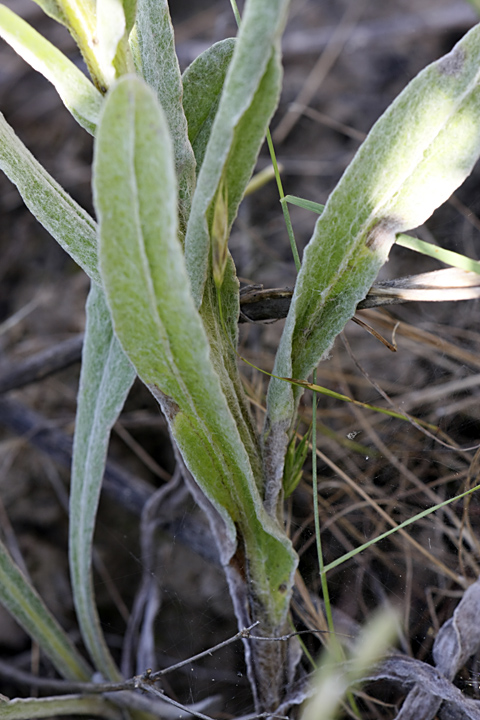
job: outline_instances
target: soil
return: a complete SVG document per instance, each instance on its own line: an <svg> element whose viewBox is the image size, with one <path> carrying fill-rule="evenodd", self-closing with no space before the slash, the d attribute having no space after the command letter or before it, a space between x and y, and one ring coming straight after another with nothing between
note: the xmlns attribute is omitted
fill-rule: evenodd
<svg viewBox="0 0 480 720"><path fill-rule="evenodd" d="M395 407L440 427L445 445L413 425L323 397L319 400L319 501L325 564L390 527L372 504L374 500L396 523L477 483L476 448L480 436L478 302L413 303L390 310L365 311L360 316L390 341L396 322L396 354L352 322L318 371L318 384L375 405L386 404L377 386L391 397ZM25 361L82 333L89 280L27 211L15 188L0 174L0 465L0 525L11 552L22 557L34 584L64 628L79 639L70 590L67 559L69 458L80 366L78 351L67 368L3 391L2 380ZM111 466L102 497L96 532L95 588L104 632L126 675L166 667L217 644L237 631L228 591L204 517L188 495L178 488L166 493L150 556L142 555L140 512L145 499L168 482L176 467L166 426L149 392L137 380L112 437L109 459ZM286 193L324 203L370 127L421 68L446 53L477 20L467 0L293 0L284 42L285 87L271 127ZM455 502L451 511L428 516L407 529L416 546L398 532L328 574L330 595L339 625L348 635L387 602L399 609L402 629L398 647L407 655L432 664L432 645L439 628L452 614L468 583L478 577L480 504L474 493L468 503ZM81 205L93 214L90 181L92 140L65 111L52 87L2 42L0 46L0 109L33 154ZM241 281L272 287L294 286L295 268L275 185L271 183L243 201L230 245ZM237 718L253 709L240 642L169 675L163 689L184 705L215 696L203 711L215 718ZM297 629L319 629L312 608L321 598L313 521L311 461L288 505L289 533L300 556L300 571L309 593L310 605L296 588L292 615ZM474 258L479 258L478 167L450 201L416 232L417 236ZM182 69L205 47L236 32L228 0L177 2L171 8ZM127 622L141 581L151 574L161 607L152 626L156 651L151 655L138 640L122 652ZM13 667L53 677L53 669L37 652L26 635L0 607L0 658ZM271 370L282 327L282 323L241 326L241 353L260 367ZM28 0L9 0L8 4L72 58L78 57L68 33ZM406 693L392 687L371 685L359 700L362 718L394 718ZM435 261L395 246L381 276L391 278L438 268ZM313 213L291 206L291 216L300 253L310 238L315 220ZM455 681L465 695L479 699L476 655L471 656ZM245 366L241 370L257 404L264 404L265 377ZM30 689L1 673L0 692L9 697L30 695ZM311 396L304 396L300 431L305 431L311 419ZM306 647L315 658L323 645L314 634L305 637ZM293 111L310 85L313 91L293 124ZM259 157L258 170L270 164L266 147ZM253 407L260 426L264 414Z"/></svg>

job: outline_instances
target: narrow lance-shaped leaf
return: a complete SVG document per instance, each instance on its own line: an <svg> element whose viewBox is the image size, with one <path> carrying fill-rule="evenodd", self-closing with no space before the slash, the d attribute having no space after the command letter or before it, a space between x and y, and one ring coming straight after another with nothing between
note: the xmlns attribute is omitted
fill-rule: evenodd
<svg viewBox="0 0 480 720"><path fill-rule="evenodd" d="M227 564L235 548L237 526L243 538L258 603L263 606L273 624L284 622L296 560L291 546L282 529L264 512L249 460L210 358L209 346L204 328L191 296L181 245L177 237L176 189L173 150L164 115L151 90L137 78L125 77L118 82L108 96L97 137L94 166L94 196L100 224L102 277L117 336L140 376L160 402L186 463L199 485L223 518L229 537L229 552L223 559Z"/></svg>
<svg viewBox="0 0 480 720"><path fill-rule="evenodd" d="M183 95L183 106L188 125L188 136L194 152L197 166L197 175L201 167L210 135L212 126L216 115L227 71L232 57L235 44L235 38L227 38L211 46L195 59L191 65L185 70L182 77L184 94Z"/></svg>
<svg viewBox="0 0 480 720"><path fill-rule="evenodd" d="M93 135L103 99L101 94L81 71L59 50L22 19L4 5L0 5L0 36L28 63L54 85L64 104L79 124Z"/></svg>
<svg viewBox="0 0 480 720"><path fill-rule="evenodd" d="M70 505L69 559L74 602L83 640L97 669L111 680L120 680L121 676L111 656L104 639L95 603L92 579L92 542L111 429L119 414L135 377L135 372L114 334L103 290L93 283L87 303L87 317L78 400L73 452Z"/></svg>
<svg viewBox="0 0 480 720"><path fill-rule="evenodd" d="M96 224L86 211L71 198L34 157L21 141L0 112L0 168L16 186L25 204L34 216L61 246L94 281L100 282L100 276L97 267L97 231Z"/></svg>
<svg viewBox="0 0 480 720"><path fill-rule="evenodd" d="M428 67L413 80L375 125L328 201L306 249L276 360L274 374L305 380L319 360L327 353L334 339L354 313L357 303L364 298L387 256L396 234L422 224L440 204L444 202L469 174L480 153L480 26L475 26L448 55ZM272 474L279 479L287 440L285 432L291 424L302 389L273 378L269 387L266 438Z"/></svg>
<svg viewBox="0 0 480 720"><path fill-rule="evenodd" d="M222 94L198 179L187 230L185 249L187 268L192 286L192 291L197 307L201 305L207 279L211 237L212 207L223 177L228 193L229 215L230 228L252 172L269 123L277 104L280 90L281 74L279 44L288 6L288 0L250 0L246 4L242 23L226 77Z"/></svg>
<svg viewBox="0 0 480 720"><path fill-rule="evenodd" d="M195 185L195 159L188 135L187 123L182 105L183 89L180 70L175 49L174 34L167 0L138 0L137 9L136 28L141 65L140 72L149 86L153 88L165 113L173 144L179 192L180 233L184 235L190 210L191 200Z"/></svg>
<svg viewBox="0 0 480 720"><path fill-rule="evenodd" d="M239 58L234 71L235 56L241 40L235 42L235 49L225 82L225 87L210 135L194 198L185 247L187 267L195 300L200 306L200 313L209 339L212 361L219 376L222 388L252 463L259 490L263 493L263 486L259 441L239 374L235 348L237 344L239 304L238 282L233 264L225 246L222 253L228 257L220 293L222 314L220 310L217 288L212 280L214 255L218 248L213 227L216 206L221 195L226 201L224 238L228 238L238 207L251 174L270 119L277 104L281 81L281 66L274 33L266 38L257 38L261 52L256 54L257 64L254 69L250 64L255 39L245 35ZM271 20L272 7L268 3L257 7L248 25L247 14L242 27L249 26L252 32L256 31L258 23L262 27ZM192 113L196 103L195 95L200 93L202 69L209 73L210 63L207 57L195 71L194 82L190 90L189 106ZM266 63L262 72L256 77L257 85L251 83L251 73L256 74L264 59ZM213 78L211 88L215 90L218 79ZM202 101L198 101L203 114L206 109ZM209 126L207 121L204 140L208 137ZM277 13L274 25L280 21ZM276 32L280 33L280 26L276 24ZM268 50L270 57L262 57Z"/></svg>
<svg viewBox="0 0 480 720"><path fill-rule="evenodd" d="M68 636L63 630L47 608L37 592L12 560L5 547L0 540L0 602L38 645L49 658L62 677L71 680L89 681L91 674L91 670L76 649Z"/></svg>

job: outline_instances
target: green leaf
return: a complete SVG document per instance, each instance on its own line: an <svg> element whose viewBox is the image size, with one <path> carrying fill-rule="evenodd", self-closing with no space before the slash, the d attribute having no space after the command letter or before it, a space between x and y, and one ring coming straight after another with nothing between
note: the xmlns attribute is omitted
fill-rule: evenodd
<svg viewBox="0 0 480 720"><path fill-rule="evenodd" d="M96 284L92 284L86 307L87 317L78 400L73 453L70 499L70 521L69 544L70 570L74 602L83 640L98 671L110 680L119 681L121 677L104 639L95 603L91 568L93 536L111 429L117 419L135 377L135 372L114 334L103 291Z"/></svg>
<svg viewBox="0 0 480 720"><path fill-rule="evenodd" d="M366 295L395 240L396 234L419 225L455 190L470 172L480 153L480 88L478 83L480 62L480 26L476 26L457 45L451 53L428 67L413 80L375 125L330 197L306 249L276 360L274 374L304 380L328 352L336 336L354 314L356 306ZM292 422L302 390L273 379L269 387L266 438L275 455L270 461L279 482L287 439L286 432Z"/></svg>
<svg viewBox="0 0 480 720"><path fill-rule="evenodd" d="M233 53L235 45L235 38L228 38L211 46L200 55L194 61L185 71L182 76L184 92L183 99L183 105L188 124L188 136L194 152L197 165L197 174L202 164L212 127L217 111L226 75Z"/></svg>
<svg viewBox="0 0 480 720"><path fill-rule="evenodd" d="M186 263L197 308L201 305L208 274L213 207L223 177L228 195L229 213L229 229L236 216L240 202L251 175L270 120L277 105L281 81L281 70L279 45L288 6L287 0L251 0L247 4L231 62L228 69L222 94L199 175L188 225L185 246Z"/></svg>
<svg viewBox="0 0 480 720"><path fill-rule="evenodd" d="M209 339L212 362L219 377L223 391L250 458L259 491L263 494L263 478L259 442L239 375L235 351L238 331L237 322L239 311L238 283L233 263L229 255L220 295L221 309L213 280L212 255L214 212L221 186L223 196L228 199L225 233L228 236L253 169L271 117L277 105L281 82L279 40L288 3L250 1L247 5L239 36L234 45L234 49L198 179L187 230L185 249L186 262L194 299L202 318ZM208 55L200 62L199 77L203 66L208 69L210 64ZM207 116L203 140L208 136L210 121ZM195 91L191 91L192 115L194 114ZM212 93L218 79L212 76ZM206 104L212 108L210 98ZM210 60L216 60L216 52Z"/></svg>
<svg viewBox="0 0 480 720"><path fill-rule="evenodd" d="M188 136L187 122L182 105L183 86L177 57L175 51L174 34L167 0L138 0L136 27L141 65L141 72L146 82L155 92L165 114L173 144L179 192L180 232L184 235L190 210L192 196L195 186L195 160Z"/></svg>
<svg viewBox="0 0 480 720"><path fill-rule="evenodd" d="M395 243L400 246L428 256L436 259L452 267L457 267L464 270L480 274L480 262L474 260L463 255L443 248L433 244L405 234L401 234L396 237ZM323 212L325 206L317 203L293 196L288 195L280 202L286 202L319 214Z"/></svg>
<svg viewBox="0 0 480 720"><path fill-rule="evenodd" d="M70 639L51 614L36 591L14 563L2 542L0 540L0 602L38 645L49 658L62 677L71 680L88 681L91 676L91 670L78 652Z"/></svg>
<svg viewBox="0 0 480 720"><path fill-rule="evenodd" d="M41 224L86 273L96 282L100 282L100 276L97 267L97 228L93 219L62 188L33 156L21 141L0 112L0 167L7 176L16 186L27 207Z"/></svg>
<svg viewBox="0 0 480 720"><path fill-rule="evenodd" d="M97 0L34 0L44 11L48 15L66 26L79 48L95 86L102 94L106 92L109 83L103 71L102 62L102 51L99 45L97 34ZM107 75L112 66L107 66Z"/></svg>
<svg viewBox="0 0 480 720"><path fill-rule="evenodd" d="M121 720L123 716L121 710L99 695L67 695L59 697L35 698L16 698L8 702L0 704L0 720L29 720L29 718L48 718L60 715L65 716L88 715L92 717L100 717L106 720Z"/></svg>
<svg viewBox="0 0 480 720"><path fill-rule="evenodd" d="M177 236L176 189L173 150L165 116L152 91L137 78L129 77L120 80L108 96L98 133L94 161L94 197L100 225L100 252L102 277L117 336L141 378L159 401L188 468L225 523L230 549L226 563L235 551L237 527L243 539L258 600L267 611L272 623L282 623L285 618L296 560L294 552L282 529L265 513L250 461L227 403L217 374L212 364L207 336L191 295L181 245Z"/></svg>
<svg viewBox="0 0 480 720"><path fill-rule="evenodd" d="M33 0L37 5L41 7L46 14L58 22L68 27L68 20L61 0Z"/></svg>
<svg viewBox="0 0 480 720"><path fill-rule="evenodd" d="M126 31L127 35L131 32L134 26L136 20L137 6L137 0L122 0L123 4L126 24Z"/></svg>
<svg viewBox="0 0 480 720"><path fill-rule="evenodd" d="M98 117L103 100L101 94L80 70L61 52L28 24L5 6L0 4L0 36L28 63L54 85L64 104L80 125L90 133L94 134Z"/></svg>

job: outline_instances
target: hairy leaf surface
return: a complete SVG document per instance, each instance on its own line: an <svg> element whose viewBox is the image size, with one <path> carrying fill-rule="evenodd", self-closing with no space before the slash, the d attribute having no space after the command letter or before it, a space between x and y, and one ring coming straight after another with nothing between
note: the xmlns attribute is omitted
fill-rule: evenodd
<svg viewBox="0 0 480 720"><path fill-rule="evenodd" d="M101 94L88 79L66 56L22 19L4 5L0 5L0 36L29 64L53 84L66 107L81 126L93 135L103 99Z"/></svg>
<svg viewBox="0 0 480 720"><path fill-rule="evenodd" d="M191 282L193 295L197 308L201 305L208 274L213 207L220 183L225 182L228 198L230 228L237 213L239 204L251 175L270 120L276 107L280 91L281 75L279 44L288 6L288 0L251 0L247 4L231 62L228 69L222 94L198 178L187 230L185 249L187 268Z"/></svg>
<svg viewBox="0 0 480 720"><path fill-rule="evenodd" d="M165 113L173 144L179 191L180 223L180 233L184 235L190 210L192 196L195 186L195 159L188 135L187 123L182 104L183 86L177 56L175 52L174 34L167 0L138 0L136 27L141 64L141 71L147 84L155 90L158 99Z"/></svg>
<svg viewBox="0 0 480 720"><path fill-rule="evenodd" d="M329 350L335 338L355 312L356 305L364 298L388 254L396 234L415 227L424 222L438 206L444 202L469 174L480 153L480 26L475 26L448 55L428 67L415 78L377 122L330 197L306 249L275 364L274 374L304 380ZM284 431L290 426L302 389L272 378L269 389L266 439L274 474L279 477L287 439Z"/></svg>
<svg viewBox="0 0 480 720"><path fill-rule="evenodd" d="M2 542L0 540L0 603L8 610L18 623L38 644L42 650L49 658L62 677L72 680L89 681L91 674L90 669L76 649L68 636L62 629L31 584L13 561Z"/></svg>
<svg viewBox="0 0 480 720"><path fill-rule="evenodd" d="M96 224L89 214L69 196L34 157L21 141L0 112L0 167L7 176L16 186L25 204L34 216L61 246L94 281L100 283L100 277L97 267L97 229Z"/></svg>
<svg viewBox="0 0 480 720"><path fill-rule="evenodd" d="M152 91L137 78L129 77L121 79L108 96L97 139L94 167L95 202L99 218L101 243L100 251L102 276L117 335L143 381L148 385L161 404L186 463L199 485L223 518L231 541L235 541L238 527L245 543L250 572L255 579L257 596L269 611L271 621L284 622L295 563L294 553L282 529L264 512L249 459L210 357L210 348L201 319L192 298L181 245L177 236L176 189L173 150L165 117Z"/></svg>
<svg viewBox="0 0 480 720"><path fill-rule="evenodd" d="M71 579L75 606L83 640L98 671L111 680L120 681L121 677L104 639L94 597L91 565L93 536L111 429L119 415L136 374L113 332L110 315L102 289L93 283L86 306L87 316L74 438L70 500L69 551Z"/></svg>
<svg viewBox="0 0 480 720"><path fill-rule="evenodd" d="M183 99L183 105L188 124L188 134L196 159L198 173L202 164L212 127L217 111L226 75L233 53L235 42L235 38L228 38L211 46L200 55L194 61L185 71L182 76L184 92Z"/></svg>

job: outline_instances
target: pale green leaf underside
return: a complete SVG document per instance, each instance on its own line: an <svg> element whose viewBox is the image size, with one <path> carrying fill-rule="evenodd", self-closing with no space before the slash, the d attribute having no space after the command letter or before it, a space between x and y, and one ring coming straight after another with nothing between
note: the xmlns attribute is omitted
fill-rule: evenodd
<svg viewBox="0 0 480 720"><path fill-rule="evenodd" d="M335 337L354 313L357 303L363 299L387 256L396 234L419 225L455 190L470 172L480 152L480 26L475 26L450 53L427 68L413 80L375 125L328 201L306 249L276 361L275 374L304 380L330 347ZM269 393L267 433L274 422L290 424L296 402L302 391L278 380L271 380Z"/></svg>
<svg viewBox="0 0 480 720"><path fill-rule="evenodd" d="M205 283L207 279L210 247L210 229L212 205L223 178L226 184L229 201L229 225L233 222L246 186L252 174L258 152L263 141L268 124L277 104L280 87L279 43L288 7L288 0L251 0L247 4L231 62L228 69L222 94L199 175L188 225L185 246L186 263L195 302L198 308L202 302Z"/></svg>
<svg viewBox="0 0 480 720"><path fill-rule="evenodd" d="M94 194L100 224L102 276L117 336L140 376L160 401L187 465L202 489L223 517L233 541L236 535L235 524L239 525L248 548L252 573L265 583L258 590L266 605L272 608L271 617L281 620L285 613L285 587L290 588L295 562L289 542L263 510L248 457L211 362L207 337L191 296L181 245L177 237L175 177L173 150L164 115L152 91L136 77L121 79L108 96L97 138L94 167Z"/></svg>
<svg viewBox="0 0 480 720"><path fill-rule="evenodd" d="M62 677L71 680L88 681L92 675L88 666L78 652L69 638L48 610L40 597L12 560L4 545L0 541L0 602L38 645L49 658Z"/></svg>
<svg viewBox="0 0 480 720"><path fill-rule="evenodd" d="M195 168L195 159L188 135L187 122L182 105L183 90L180 70L174 44L174 34L167 0L138 0L136 27L142 74L146 82L155 92L165 114L173 144L179 194L180 229L184 235L196 181Z"/></svg>
<svg viewBox="0 0 480 720"><path fill-rule="evenodd" d="M117 63L122 50L121 43L125 36L126 32L126 19L122 0L97 0L96 5L96 34L98 43L95 54L98 61L107 85L110 86L116 78L118 69Z"/></svg>
<svg viewBox="0 0 480 720"><path fill-rule="evenodd" d="M97 229L94 220L65 191L49 174L24 145L0 112L0 167L7 176L16 186L24 202L33 215L72 258L94 281L100 282L100 276L97 267Z"/></svg>
<svg viewBox="0 0 480 720"><path fill-rule="evenodd" d="M53 84L66 107L81 126L93 135L103 99L100 93L88 79L66 56L22 19L2 4L0 7L0 36L29 64Z"/></svg>
<svg viewBox="0 0 480 720"><path fill-rule="evenodd" d="M111 656L104 639L95 603L91 572L93 535L111 428L117 419L135 377L135 372L113 332L109 311L101 288L93 283L87 303L87 317L77 409L73 454L70 500L70 520L69 543L70 570L74 601L83 640L98 671L111 680L120 680L121 676Z"/></svg>
<svg viewBox="0 0 480 720"><path fill-rule="evenodd" d="M93 27L95 17L96 5L96 0L32 0L39 5L48 16L63 24L71 31L73 35L79 34L78 31L82 28Z"/></svg>
<svg viewBox="0 0 480 720"><path fill-rule="evenodd" d="M195 155L198 173L202 164L212 127L218 107L227 71L232 57L235 44L235 38L228 38L217 43L205 50L183 73L183 105L188 125L188 136Z"/></svg>

